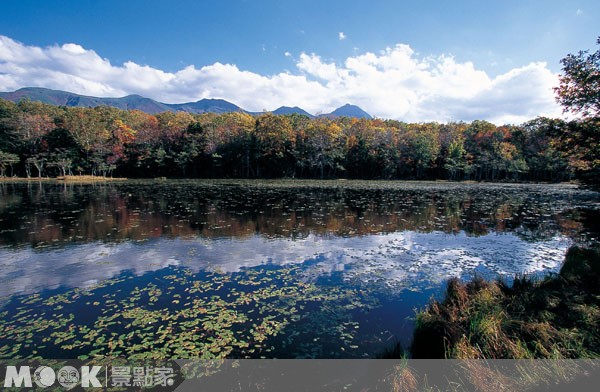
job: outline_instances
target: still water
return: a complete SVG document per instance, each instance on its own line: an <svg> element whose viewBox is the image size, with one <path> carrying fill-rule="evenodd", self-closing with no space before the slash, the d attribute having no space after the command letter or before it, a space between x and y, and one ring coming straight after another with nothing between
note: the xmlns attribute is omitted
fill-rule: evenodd
<svg viewBox="0 0 600 392"><path fill-rule="evenodd" d="M215 357L350 358L375 357L398 342L409 345L416 310L443 292L445 281L452 276L466 279L475 275L509 280L516 275L557 273L569 246L598 240L600 195L569 185L469 184L409 182L316 181L219 181L133 181L100 184L0 183L0 358L25 357L85 358L101 355L166 358Z"/></svg>

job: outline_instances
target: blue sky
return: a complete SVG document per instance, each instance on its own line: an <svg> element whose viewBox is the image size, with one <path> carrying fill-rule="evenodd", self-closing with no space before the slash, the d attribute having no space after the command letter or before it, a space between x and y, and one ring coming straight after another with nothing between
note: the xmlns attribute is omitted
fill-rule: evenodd
<svg viewBox="0 0 600 392"><path fill-rule="evenodd" d="M517 122L540 114L560 114L548 85L560 70L560 60L565 54L583 49L595 49L596 38L600 33L600 2L594 1L341 1L91 1L57 1L5 0L0 3L0 34L4 41L0 49L0 91L10 90L30 84L94 95L116 96L136 93L169 102L193 100L207 97L224 98L250 110L274 109L280 105L301 106L312 112L325 111L350 101L378 116L421 121L471 120L475 117L497 121ZM544 99L531 95L544 91ZM528 79L533 84L527 88L522 85ZM128 82L118 78L139 78Z"/></svg>

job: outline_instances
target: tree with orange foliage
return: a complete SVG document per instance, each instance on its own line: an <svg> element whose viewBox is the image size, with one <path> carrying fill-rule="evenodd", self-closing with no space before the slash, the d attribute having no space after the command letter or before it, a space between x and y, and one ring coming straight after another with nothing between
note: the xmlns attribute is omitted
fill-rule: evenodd
<svg viewBox="0 0 600 392"><path fill-rule="evenodd" d="M288 117L274 115L270 113L266 113L259 116L256 120L254 135L257 145L258 150L256 175L259 177L264 176L272 177L287 176L293 176L295 167L294 160L294 151L296 139Z"/></svg>

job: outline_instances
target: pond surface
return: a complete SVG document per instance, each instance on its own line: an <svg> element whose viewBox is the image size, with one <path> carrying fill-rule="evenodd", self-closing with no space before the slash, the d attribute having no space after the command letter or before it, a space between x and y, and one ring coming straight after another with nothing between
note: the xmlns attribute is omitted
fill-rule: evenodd
<svg viewBox="0 0 600 392"><path fill-rule="evenodd" d="M314 181L219 181L132 181L102 184L0 183L0 358L27 357L85 358L98 355L165 358L225 357L342 358L375 357L398 342L409 345L416 310L443 292L445 281L451 277L466 279L476 275L509 279L520 274L546 274L558 271L569 245L599 240L600 195L569 185L468 184L410 182Z"/></svg>

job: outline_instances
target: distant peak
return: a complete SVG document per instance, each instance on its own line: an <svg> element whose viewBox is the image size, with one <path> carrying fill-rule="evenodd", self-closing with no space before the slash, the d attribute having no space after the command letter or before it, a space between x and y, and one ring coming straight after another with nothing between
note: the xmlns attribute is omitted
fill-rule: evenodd
<svg viewBox="0 0 600 392"><path fill-rule="evenodd" d="M372 117L371 115L358 106L348 103L338 108L329 114L332 116L350 117L361 118L371 119Z"/></svg>
<svg viewBox="0 0 600 392"><path fill-rule="evenodd" d="M195 102L224 102L225 100L218 98L203 98L197 101Z"/></svg>
<svg viewBox="0 0 600 392"><path fill-rule="evenodd" d="M289 114L297 114L304 115L309 117L313 117L314 116L303 109L297 106L292 107L286 106L282 106L271 112L274 114L288 115Z"/></svg>

